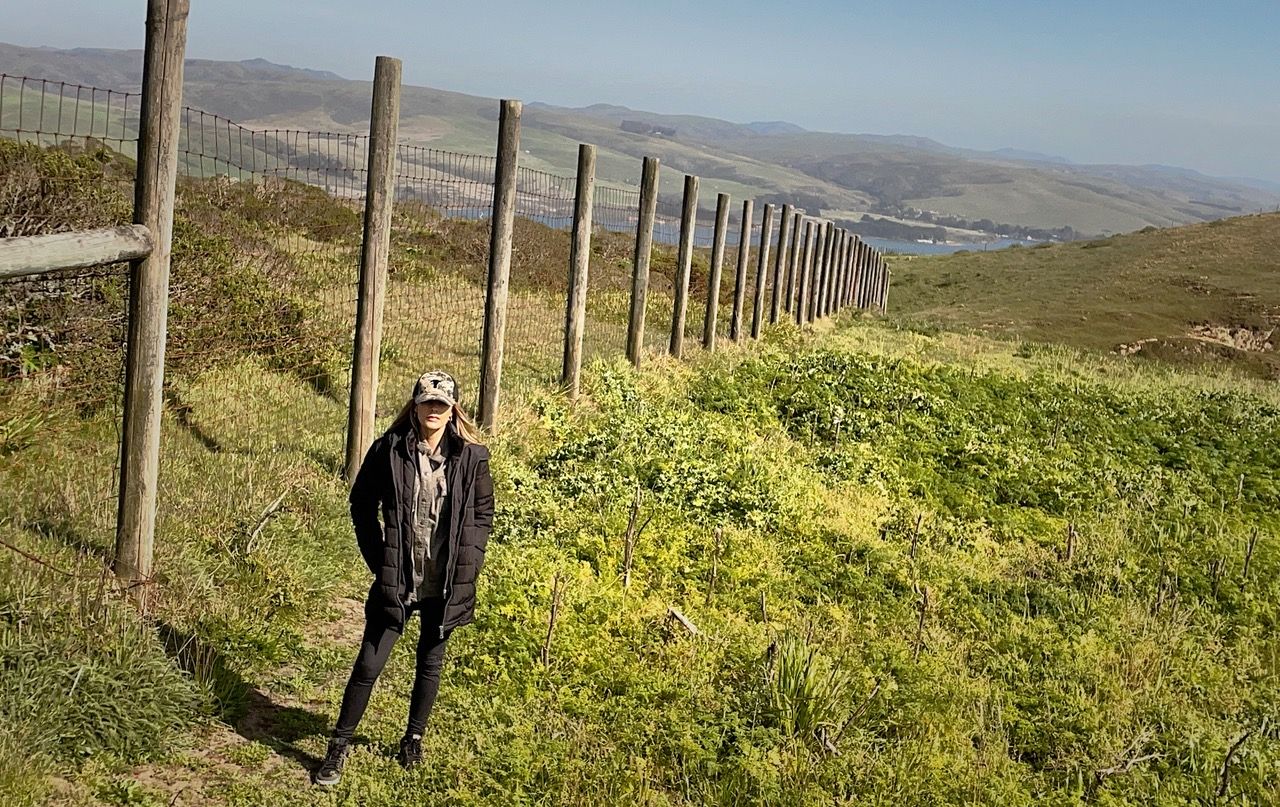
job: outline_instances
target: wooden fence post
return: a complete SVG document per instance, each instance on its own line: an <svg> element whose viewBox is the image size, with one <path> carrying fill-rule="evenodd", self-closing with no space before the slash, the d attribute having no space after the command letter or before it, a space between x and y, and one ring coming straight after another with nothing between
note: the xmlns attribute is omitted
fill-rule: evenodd
<svg viewBox="0 0 1280 807"><path fill-rule="evenodd" d="M713 351L715 346L718 311L723 261L726 243L730 198L727 194L721 193L717 197L716 216L710 265L704 322L703 347L709 351Z"/></svg>
<svg viewBox="0 0 1280 807"><path fill-rule="evenodd" d="M886 260L883 264L881 276L881 282L878 301L880 312L883 316L887 311L887 298L890 272Z"/></svg>
<svg viewBox="0 0 1280 807"><path fill-rule="evenodd" d="M639 367L643 344L652 242L656 211L659 169L659 160L655 157L644 157L643 163L635 249L633 259L633 278L627 338L627 355L634 367Z"/></svg>
<svg viewBox="0 0 1280 807"><path fill-rule="evenodd" d="M851 231L845 230L843 255L840 274L840 282L836 291L835 307L837 312L844 308L849 276L849 268L855 245L855 237Z"/></svg>
<svg viewBox="0 0 1280 807"><path fill-rule="evenodd" d="M367 450L374 438L379 361L395 179L395 160L400 102L401 60L380 55L376 60L371 110L365 205L355 330L352 354L352 365L345 453L345 479L353 484Z"/></svg>
<svg viewBox="0 0 1280 807"><path fill-rule="evenodd" d="M842 228L838 231L838 248L837 253L838 259L834 274L834 279L829 300L829 305L832 315L838 314L841 306L841 300L846 274L846 266L851 242L849 232Z"/></svg>
<svg viewBox="0 0 1280 807"><path fill-rule="evenodd" d="M802 214L796 210L792 215L792 239L787 258L784 308L787 313L793 314L795 309L795 300L799 283L800 267L800 260L802 256Z"/></svg>
<svg viewBox="0 0 1280 807"><path fill-rule="evenodd" d="M813 277L810 288L810 294L807 321L812 322L818 318L819 311L818 307L825 279L826 260L830 230L830 222L822 221L818 224L815 234L815 253L813 273Z"/></svg>
<svg viewBox="0 0 1280 807"><path fill-rule="evenodd" d="M864 244L864 248L860 260L858 271L858 278L855 296L855 306L860 310L865 307L864 302L871 256L873 250L869 244Z"/></svg>
<svg viewBox="0 0 1280 807"><path fill-rule="evenodd" d="M873 254L873 259L869 279L866 306L868 310L872 309L875 305L877 291L878 287L879 265L878 254Z"/></svg>
<svg viewBox="0 0 1280 807"><path fill-rule="evenodd" d="M127 584L136 603L147 608L154 545L170 267L182 99L184 60L189 0L148 0L140 125L133 222L146 227L152 238L151 254L131 264L130 296L123 423L120 450L120 485L118 497L116 545L113 569L118 578Z"/></svg>
<svg viewBox="0 0 1280 807"><path fill-rule="evenodd" d="M875 250L868 248L863 257L863 266L858 276L858 305L859 309L865 309L867 306L867 288L870 283L870 272L872 272L872 255Z"/></svg>
<svg viewBox="0 0 1280 807"><path fill-rule="evenodd" d="M824 295L824 315L831 316L835 309L834 305L839 282L841 264L843 259L844 241L844 230L835 226L833 236L833 243L830 273L826 291Z"/></svg>
<svg viewBox="0 0 1280 807"><path fill-rule="evenodd" d="M500 109L488 270L488 276L483 335L478 418L480 425L491 433L496 433L502 361L504 344L514 218L522 105L520 101L503 99Z"/></svg>
<svg viewBox="0 0 1280 807"><path fill-rule="evenodd" d="M743 314L747 267L749 262L751 222L753 211L753 199L744 200L739 232L739 241L737 258L733 301L729 334L730 339L736 342L741 341L743 334Z"/></svg>
<svg viewBox="0 0 1280 807"><path fill-rule="evenodd" d="M812 272L812 262L815 238L816 222L810 219L804 222L803 248L800 254L800 264L795 268L799 276L797 283L797 298L794 309L796 324L803 325L806 321Z"/></svg>
<svg viewBox="0 0 1280 807"><path fill-rule="evenodd" d="M567 297L561 384L571 401L577 399L579 391L588 286L596 153L595 145L580 144L579 151Z"/></svg>
<svg viewBox="0 0 1280 807"><path fill-rule="evenodd" d="M847 303L847 294L853 256L856 244L856 237L851 231L845 230L845 249L841 272L841 281L837 298L837 310L843 310Z"/></svg>
<svg viewBox="0 0 1280 807"><path fill-rule="evenodd" d="M780 299L785 281L783 276L787 258L789 251L788 240L791 236L791 226L792 205L784 204L780 214L778 244L774 262L769 319L770 325L778 322L780 311Z"/></svg>
<svg viewBox="0 0 1280 807"><path fill-rule="evenodd" d="M880 307L881 295L885 270L885 263L882 255L877 255L877 267L876 282L873 288L873 307L877 309Z"/></svg>
<svg viewBox="0 0 1280 807"><path fill-rule="evenodd" d="M825 302L826 294L830 284L830 276L834 243L834 226L832 221L825 221L823 227L823 232L821 245L822 251L819 266L820 271L818 293L815 297L813 311L813 319L817 320L825 316Z"/></svg>
<svg viewBox="0 0 1280 807"><path fill-rule="evenodd" d="M836 279L840 273L840 262L841 250L844 245L841 240L842 232L840 228L836 227L836 222L831 222L831 248L827 255L827 288L823 288L822 303L822 316L831 316L831 302L836 290Z"/></svg>
<svg viewBox="0 0 1280 807"><path fill-rule="evenodd" d="M764 300L766 281L766 273L768 266L770 254L770 244L772 237L774 204L766 204L763 209L761 231L758 248L756 280L754 299L751 335L752 339L759 339L764 316Z"/></svg>
<svg viewBox="0 0 1280 807"><path fill-rule="evenodd" d="M806 286L808 293L805 298L808 303L804 310L804 322L812 323L814 319L813 310L818 304L818 292L822 285L822 248L826 242L827 231L826 222L813 222L813 264L809 270L809 282Z"/></svg>
<svg viewBox="0 0 1280 807"><path fill-rule="evenodd" d="M847 278L845 289L845 308L854 305L854 289L858 284L858 262L863 254L863 240L857 236L854 236L854 248L849 258L849 278Z"/></svg>
<svg viewBox="0 0 1280 807"><path fill-rule="evenodd" d="M826 221L823 241L824 247L822 269L821 293L815 302L815 320L826 316L826 299L830 288L834 263L835 237L835 229L834 222Z"/></svg>
<svg viewBox="0 0 1280 807"><path fill-rule="evenodd" d="M693 175L685 175L682 215L679 243L677 271L675 281L672 322L669 349L670 354L678 359L682 356L685 324L686 320L689 286L696 228L697 203L699 178Z"/></svg>

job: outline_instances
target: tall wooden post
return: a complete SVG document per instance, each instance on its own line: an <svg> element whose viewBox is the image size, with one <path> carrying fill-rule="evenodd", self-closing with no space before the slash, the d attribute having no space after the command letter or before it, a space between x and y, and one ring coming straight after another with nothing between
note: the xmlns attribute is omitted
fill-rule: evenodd
<svg viewBox="0 0 1280 807"><path fill-rule="evenodd" d="M815 268L815 292L813 296L810 317L810 321L817 321L822 315L822 304L828 280L832 233L832 226L830 221L824 221L821 226L820 235L817 247L818 251L818 257Z"/></svg>
<svg viewBox="0 0 1280 807"><path fill-rule="evenodd" d="M829 222L821 221L815 225L814 244L815 253L809 292L809 303L806 313L806 322L812 322L817 319L818 303L821 295L825 262Z"/></svg>
<svg viewBox="0 0 1280 807"><path fill-rule="evenodd" d="M874 250L868 246L864 251L863 257L859 273L859 280L856 304L859 309L865 309L865 298L872 256Z"/></svg>
<svg viewBox="0 0 1280 807"><path fill-rule="evenodd" d="M763 209L761 233L758 247L756 281L754 297L751 336L754 340L759 338L764 314L764 305L766 281L766 273L769 263L770 245L772 237L774 204L766 204Z"/></svg>
<svg viewBox="0 0 1280 807"><path fill-rule="evenodd" d="M876 255L876 288L873 289L876 294L876 301L874 301L874 306L879 307L879 301L881 301L881 289L884 283L884 254Z"/></svg>
<svg viewBox="0 0 1280 807"><path fill-rule="evenodd" d="M816 227L816 222L812 220L805 220L804 225L803 245L800 257L800 262L796 269L799 276L797 283L798 289L797 299L795 305L795 320L798 325L804 324L806 320L812 275L812 264Z"/></svg>
<svg viewBox="0 0 1280 807"><path fill-rule="evenodd" d="M145 226L152 236L151 254L131 264L130 296L123 423L120 450L120 480L114 573L129 586L136 603L145 608L149 601L146 583L151 579L156 516L163 381L167 327L168 296L186 36L190 0L148 0L140 125L133 222Z"/></svg>
<svg viewBox="0 0 1280 807"><path fill-rule="evenodd" d="M365 208L353 353L345 457L345 479L352 484L374 435L380 349L395 179L394 165L400 104L401 62L394 58L381 56L376 59L371 111Z"/></svg>
<svg viewBox="0 0 1280 807"><path fill-rule="evenodd" d="M858 280L858 260L863 252L863 240L857 236L852 236L852 241L849 252L849 277L845 278L845 304L846 309L854 303L854 285Z"/></svg>
<svg viewBox="0 0 1280 807"><path fill-rule="evenodd" d="M845 270L849 264L849 230L840 227L836 233L836 264L835 281L831 285L831 292L827 297L827 314L840 314L841 299L845 294Z"/></svg>
<svg viewBox="0 0 1280 807"><path fill-rule="evenodd" d="M773 274L769 318L769 322L773 324L779 320L781 298L785 281L783 275L790 250L788 240L791 236L791 227L792 205L784 204L780 214L778 243L775 257Z"/></svg>
<svg viewBox="0 0 1280 807"><path fill-rule="evenodd" d="M836 227L836 223L832 222L829 226L831 230L827 238L827 282L823 284L822 295L822 316L831 316L831 303L832 291L836 286L836 271L840 266L840 228Z"/></svg>
<svg viewBox="0 0 1280 807"><path fill-rule="evenodd" d="M486 298L482 348L478 418L480 425L491 433L496 433L508 293L516 195L521 113L521 101L503 99L500 105L500 110Z"/></svg>
<svg viewBox="0 0 1280 807"><path fill-rule="evenodd" d="M698 188L699 178L693 175L685 175L682 215L679 241L677 275L675 280L673 312L669 348L670 354L679 359L682 355L684 334L696 223Z"/></svg>
<svg viewBox="0 0 1280 807"><path fill-rule="evenodd" d="M571 400L576 400L579 393L588 285L596 152L595 145L580 144L579 152L567 295L561 384Z"/></svg>
<svg viewBox="0 0 1280 807"><path fill-rule="evenodd" d="M845 262L848 248L848 232L840 227L837 231L837 239L836 260L833 272L833 280L828 297L828 312L833 315L838 313L841 295L843 287Z"/></svg>
<svg viewBox="0 0 1280 807"><path fill-rule="evenodd" d="M891 284L892 272L887 268L886 268L884 285L882 294L881 309L882 314L887 313L887 304L889 288Z"/></svg>
<svg viewBox="0 0 1280 807"><path fill-rule="evenodd" d="M753 211L753 199L744 200L739 231L739 240L729 338L736 342L741 341L743 334L743 313L748 261L749 263L751 222Z"/></svg>
<svg viewBox="0 0 1280 807"><path fill-rule="evenodd" d="M875 304L878 285L878 279L880 268L880 255L878 250L873 252L869 276L868 289L868 293L865 306L869 309L873 308Z"/></svg>
<svg viewBox="0 0 1280 807"><path fill-rule="evenodd" d="M703 340L704 349L714 351L715 343L723 261L726 243L730 198L727 194L721 193L717 197L716 216L710 265L704 323Z"/></svg>
<svg viewBox="0 0 1280 807"><path fill-rule="evenodd" d="M848 292L857 248L858 238L853 232L847 232L845 258L839 295L838 308L842 310L848 303Z"/></svg>
<svg viewBox="0 0 1280 807"><path fill-rule="evenodd" d="M836 287L836 279L840 273L840 228L836 227L835 223L831 224L831 248L827 255L827 287L822 290L822 316L831 316L831 303L832 293Z"/></svg>
<svg viewBox="0 0 1280 807"><path fill-rule="evenodd" d="M802 256L802 214L797 211L792 213L792 229L793 235L787 259L784 305L785 312L794 313L796 303L795 301L801 268L800 263Z"/></svg>
<svg viewBox="0 0 1280 807"><path fill-rule="evenodd" d="M633 259L633 277L627 337L627 355L634 367L639 367L643 344L653 231L655 222L659 171L659 159L655 157L644 157L643 162L635 249Z"/></svg>
<svg viewBox="0 0 1280 807"><path fill-rule="evenodd" d="M858 266L858 286L854 290L854 305L860 310L865 307L863 299L867 293L867 274L872 262L872 245L863 242L863 254L859 255Z"/></svg>
<svg viewBox="0 0 1280 807"><path fill-rule="evenodd" d="M876 306L882 315L884 312L884 293L888 287L888 261L881 258L881 274L879 274L879 282L876 289Z"/></svg>

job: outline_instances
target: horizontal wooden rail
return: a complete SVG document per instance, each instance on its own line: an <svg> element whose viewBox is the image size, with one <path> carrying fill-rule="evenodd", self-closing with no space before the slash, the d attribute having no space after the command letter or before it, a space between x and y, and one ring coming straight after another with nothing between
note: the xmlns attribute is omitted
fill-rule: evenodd
<svg viewBox="0 0 1280 807"><path fill-rule="evenodd" d="M0 279L5 279L134 260L148 256L152 250L151 234L147 227L136 224L105 229L0 239Z"/></svg>

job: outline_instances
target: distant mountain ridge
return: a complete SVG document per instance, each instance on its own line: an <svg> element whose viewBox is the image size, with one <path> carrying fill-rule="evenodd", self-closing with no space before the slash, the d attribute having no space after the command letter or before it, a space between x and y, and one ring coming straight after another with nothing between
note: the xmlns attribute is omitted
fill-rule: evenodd
<svg viewBox="0 0 1280 807"><path fill-rule="evenodd" d="M1229 180L1164 166L1079 165L1058 157L1011 148L983 151L952 147L922 136L815 132L785 121L730 122L706 116L660 114L604 103L575 109L535 102L526 104L522 130L522 165L568 175L574 170L578 142L598 145L598 182L637 185L640 156L652 155L662 160L661 191L668 197L679 194L682 172L701 176L703 206L713 204L717 193L797 205L811 213L849 219L870 212L905 218L933 215L1049 229L1069 227L1084 235L1184 224L1280 206L1280 186L1260 180ZM237 62L195 59L186 62L185 102L251 127L353 132L367 130L370 82L347 80L333 72L294 67L256 58ZM496 100L407 84L402 90L400 131L402 140L465 153L493 153ZM0 44L0 72L121 90L136 90L141 79L141 51L82 48L63 50ZM620 128L624 119L649 124L629 133Z"/></svg>
<svg viewBox="0 0 1280 807"><path fill-rule="evenodd" d="M61 49L46 47L29 48L0 42L0 72L10 72L12 63L22 65L22 73L33 77L89 86L101 86L109 89L134 90L140 87L143 57L142 50L90 48ZM344 77L330 71L309 69L274 63L262 58L255 58L235 62L187 58L185 66L185 77L188 81L252 79L270 81L306 80L311 81L346 81Z"/></svg>

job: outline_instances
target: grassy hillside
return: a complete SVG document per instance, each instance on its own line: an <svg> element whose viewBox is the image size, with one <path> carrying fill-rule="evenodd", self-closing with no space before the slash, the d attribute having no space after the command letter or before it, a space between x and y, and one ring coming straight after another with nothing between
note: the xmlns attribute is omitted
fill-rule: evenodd
<svg viewBox="0 0 1280 807"><path fill-rule="evenodd" d="M1267 377L1280 377L1280 341L1272 332L1280 322L1280 214L1263 214L1177 228L1146 231L1089 242L890 260L894 275L890 306L897 316L1008 337L1110 350L1175 361L1227 365Z"/></svg>
<svg viewBox="0 0 1280 807"><path fill-rule="evenodd" d="M731 805L930 804L1147 804L1272 803L1280 766L1280 456L1280 399L1271 383L1246 383L1060 347L1023 348L970 335L924 335L853 316L812 329L770 328L763 343L673 362L654 354L639 373L620 360L593 362L576 407L542 385L540 343L553 361L559 342L530 325L559 317L551 270L565 263L567 236L528 224L516 237L530 270L513 283L520 308L507 335L512 374L530 379L522 394L504 396L504 431L491 442L499 506L474 625L457 632L424 748L430 763L406 775L390 760L405 714L416 628L411 624L375 693L342 785L331 795L306 783L330 730L362 626L361 601L369 583L351 534L340 465L350 298L321 292L349 285L354 212L300 185L185 183L180 190L171 323L172 396L165 412L154 606L142 616L109 583L118 420L110 405L47 396L50 382L89 377L97 394L120 392L107 358L67 350L103 336L65 327L118 309L121 288L107 275L61 312L38 294L6 328L60 327L0 390L0 804L12 805L543 804ZM425 361L474 364L469 327L437 334L444 309L421 304L443 299L472 310L483 230L404 211L397 222L380 399L388 412ZM4 178L26 176L15 165L59 173L78 198L41 216L117 218L120 199L101 185L102 159L5 145ZM642 518L628 587L623 583L623 534L634 506ZM606 239L596 257L606 285L626 278ZM595 334L615 321L607 292L588 327ZM39 184L4 199L41 201ZM548 639L554 589L561 603Z"/></svg>
<svg viewBox="0 0 1280 807"><path fill-rule="evenodd" d="M778 195L802 201L811 211L864 211L878 204L911 206L966 218L1050 229L1070 226L1083 233L1107 233L1198 221L1277 207L1280 196L1261 188L1156 166L1098 166L1047 164L952 148L921 138L794 131L784 126L756 126L691 115L665 115L600 104L575 110L531 103L525 111L522 137L528 166L571 175L579 141L598 144L598 178L605 183L637 184L640 156L659 155L664 163L663 192L678 197L682 172L701 175L704 199L724 191L738 198ZM254 60L236 63L195 60L187 70L186 102L253 127L366 132L369 84ZM406 141L457 151L490 155L494 149L496 101L429 88L404 87L400 134ZM142 57L136 52L32 49L0 44L0 71L129 89L137 86ZM676 138L627 134L618 128L628 118L675 127Z"/></svg>
<svg viewBox="0 0 1280 807"><path fill-rule="evenodd" d="M1228 790L1241 804L1267 804L1280 771L1277 496L1274 444L1280 433L1275 399L1215 390L1212 381L1138 374L1084 375L1066 351L1029 362L984 346L982 370L928 360L957 345L858 324L811 338L783 328L761 350L678 365L659 361L638 376L624 365L594 365L578 409L551 394L533 398L494 447L499 513L483 579L477 624L458 632L425 746L431 764L405 775L389 759L402 724L416 628L411 627L378 688L336 802L355 804L1002 804L1188 804L1212 801L1230 745L1243 743L1228 767ZM342 435L286 415L194 433L166 421L164 502L158 545L162 600L143 620L95 583L110 537L108 420L81 421L9 456L2 470L3 540L75 576L73 584L9 551L0 559L5 633L0 679L0 784L6 804L330 804L334 799L306 784L306 770L322 752L358 636L365 576L349 532L341 484L311 457ZM253 400L313 412L315 394L251 360L224 374ZM636 488L644 519L629 590L622 585L622 537ZM563 594L546 665L540 661L554 584ZM673 607L700 630L693 636L668 615Z"/></svg>

